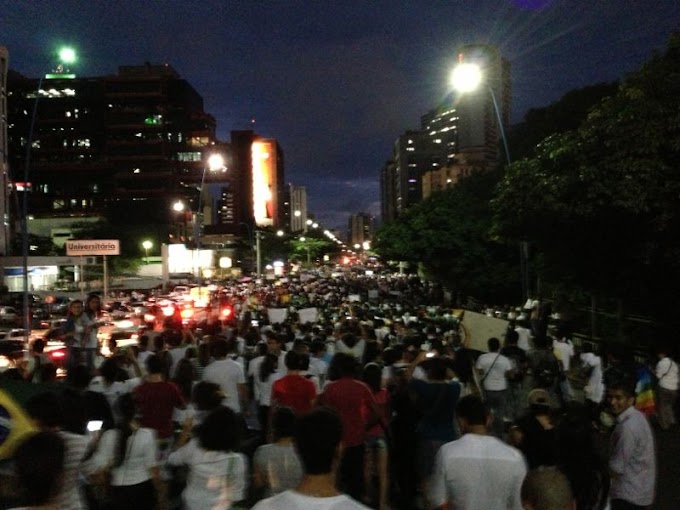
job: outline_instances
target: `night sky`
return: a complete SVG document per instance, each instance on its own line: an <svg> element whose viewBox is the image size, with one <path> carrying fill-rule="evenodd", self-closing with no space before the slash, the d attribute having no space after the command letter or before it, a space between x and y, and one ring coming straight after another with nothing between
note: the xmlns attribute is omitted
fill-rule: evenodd
<svg viewBox="0 0 680 510"><path fill-rule="evenodd" d="M262 136L278 139L285 153L286 181L307 186L310 210L327 226L346 228L348 214L365 210L379 216L379 174L397 136L407 129L418 129L421 115L436 105L447 93L448 77L458 46L473 43L495 43L512 65L513 97L513 121L520 121L529 108L545 106L572 89L623 77L650 57L654 49L662 50L673 30L680 30L680 0L527 0L369 1L215 0L193 1L127 0L10 0L0 7L0 43L10 50L10 67L33 78L51 66L50 51L63 43L76 47L80 60L71 69L83 77L115 73L119 65L170 63L204 97L205 109L216 117L219 139L228 141L230 129L253 129Z"/></svg>

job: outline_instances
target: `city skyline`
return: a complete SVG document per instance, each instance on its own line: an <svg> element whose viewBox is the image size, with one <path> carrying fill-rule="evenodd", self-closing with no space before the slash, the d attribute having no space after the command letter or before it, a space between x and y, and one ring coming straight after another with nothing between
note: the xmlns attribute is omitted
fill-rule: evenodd
<svg viewBox="0 0 680 510"><path fill-rule="evenodd" d="M167 2L149 4L127 1L116 3L68 1L43 3L38 11L30 1L16 1L3 8L0 24L4 44L10 51L10 68L29 76L37 76L50 66L49 52L64 42L76 47L80 61L72 67L80 77L115 73L119 65L138 65L146 62L171 64L204 98L206 111L216 116L218 137L227 141L230 130L253 129L262 136L277 138L286 154L286 181L307 188L310 211L330 227L342 226L351 213L367 212L379 217L379 175L397 137L406 130L417 128L420 116L438 104L448 91L448 76L458 47L477 42L495 44L512 65L513 122L519 121L529 108L545 106L572 89L621 78L650 57L653 50L662 50L680 15L680 7L673 1L654 2L654 8L635 2L607 1L592 6L576 0L532 2L492 1L397 5L389 2L329 4L314 9L302 2L271 3Z"/></svg>

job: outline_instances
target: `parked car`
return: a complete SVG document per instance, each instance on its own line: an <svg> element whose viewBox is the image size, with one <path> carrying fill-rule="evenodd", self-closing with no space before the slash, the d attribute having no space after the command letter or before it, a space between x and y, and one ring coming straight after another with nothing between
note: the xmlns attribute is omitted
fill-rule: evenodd
<svg viewBox="0 0 680 510"><path fill-rule="evenodd" d="M15 324L18 316L15 308L8 306L2 306L0 309L0 323L9 324Z"/></svg>

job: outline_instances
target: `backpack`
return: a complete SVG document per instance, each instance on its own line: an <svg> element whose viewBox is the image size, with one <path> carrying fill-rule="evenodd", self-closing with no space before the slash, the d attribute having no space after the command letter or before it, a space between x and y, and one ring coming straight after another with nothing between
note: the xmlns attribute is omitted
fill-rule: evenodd
<svg viewBox="0 0 680 510"><path fill-rule="evenodd" d="M558 362L552 353L547 352L541 356L533 371L534 380L537 387L546 388L554 385L560 373Z"/></svg>

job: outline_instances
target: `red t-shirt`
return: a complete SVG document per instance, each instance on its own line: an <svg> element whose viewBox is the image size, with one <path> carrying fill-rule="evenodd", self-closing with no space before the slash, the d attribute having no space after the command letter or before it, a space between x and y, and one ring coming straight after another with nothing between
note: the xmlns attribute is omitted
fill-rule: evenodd
<svg viewBox="0 0 680 510"><path fill-rule="evenodd" d="M289 374L274 382L272 389L272 402L276 402L276 405L290 407L298 414L304 413L311 410L313 401L316 397L316 389L314 383L303 376L296 374Z"/></svg>
<svg viewBox="0 0 680 510"><path fill-rule="evenodd" d="M385 436L385 430L383 426L389 424L388 407L388 393L386 388L382 388L377 392L373 392L373 396L380 414L380 419L382 423L377 423L367 431L366 435L370 437L376 437ZM365 407L363 411L365 419L368 420L372 417L372 409Z"/></svg>
<svg viewBox="0 0 680 510"><path fill-rule="evenodd" d="M366 435L367 414L365 409L372 409L375 405L375 400L371 391L367 385L353 378L345 377L327 384L320 399L321 403L337 410L340 415L343 426L343 444L347 447L357 446L362 444Z"/></svg>
<svg viewBox="0 0 680 510"><path fill-rule="evenodd" d="M134 394L140 415L140 423L142 427L155 429L159 438L167 438L173 436L173 426L172 422L173 410L176 407L180 408L184 407L185 403L184 399L176 385L170 382L163 381L159 382L146 382L135 388Z"/></svg>

